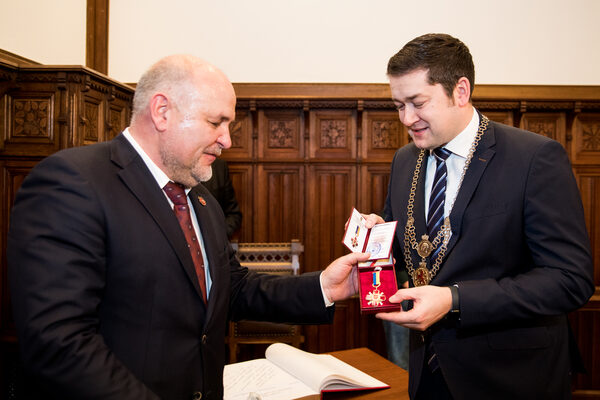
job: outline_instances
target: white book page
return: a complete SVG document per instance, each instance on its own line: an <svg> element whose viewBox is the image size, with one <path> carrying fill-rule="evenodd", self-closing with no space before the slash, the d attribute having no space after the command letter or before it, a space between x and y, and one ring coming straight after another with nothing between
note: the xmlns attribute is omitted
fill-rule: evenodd
<svg viewBox="0 0 600 400"><path fill-rule="evenodd" d="M338 390L351 387L370 387L375 388L388 387L388 385L381 381L359 370L331 355L316 355L320 358L319 362L331 372L328 378L328 383L323 381L321 390Z"/></svg>
<svg viewBox="0 0 600 400"><path fill-rule="evenodd" d="M224 371L223 384L224 382L224 400L247 400L250 393L254 392L259 395L262 400L288 400L320 393L313 390L303 383L266 359L257 359L249 361L226 365Z"/></svg>
<svg viewBox="0 0 600 400"><path fill-rule="evenodd" d="M354 387L385 387L389 386L340 360L330 355L320 355L309 353L288 345L281 343L277 343L268 347L266 351L266 357L275 364L308 385L312 389L317 392L325 389L329 380L334 380L339 383L333 388L326 387L328 389L340 389Z"/></svg>

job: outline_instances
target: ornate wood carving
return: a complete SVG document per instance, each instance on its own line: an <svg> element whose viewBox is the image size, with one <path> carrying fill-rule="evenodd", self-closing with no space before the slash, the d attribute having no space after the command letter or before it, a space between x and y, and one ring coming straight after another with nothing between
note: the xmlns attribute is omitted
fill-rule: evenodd
<svg viewBox="0 0 600 400"><path fill-rule="evenodd" d="M576 116L573 126L573 135L574 139L571 156L574 163L584 163L597 164L600 159L600 113L583 113Z"/></svg>
<svg viewBox="0 0 600 400"><path fill-rule="evenodd" d="M100 113L99 108L99 104L86 101L84 104L84 116L82 120L84 127L84 143L89 144L94 143L99 141L99 126L98 122Z"/></svg>
<svg viewBox="0 0 600 400"><path fill-rule="evenodd" d="M566 118L564 113L556 113L552 112L546 113L528 113L523 114L520 126L522 128L545 136L560 142L565 147L567 147L566 138Z"/></svg>
<svg viewBox="0 0 600 400"><path fill-rule="evenodd" d="M328 110L310 111L309 116L310 122L309 127L310 157L318 159L350 159L356 157L356 112L351 110Z"/></svg>
<svg viewBox="0 0 600 400"><path fill-rule="evenodd" d="M298 132L297 121L295 120L269 120L268 143L268 148L293 148L297 141Z"/></svg>
<svg viewBox="0 0 600 400"><path fill-rule="evenodd" d="M301 139L301 133L303 130L303 121L301 109L295 110L282 109L284 110L271 110L259 111L259 157L271 157L279 159L288 159L293 158L297 159L303 156L304 143Z"/></svg>
<svg viewBox="0 0 600 400"><path fill-rule="evenodd" d="M13 112L14 116L13 123L13 137L29 138L34 137L41 137L50 138L49 123L50 115L49 111L51 107L48 99L19 99L17 98L13 100L14 108Z"/></svg>
<svg viewBox="0 0 600 400"><path fill-rule="evenodd" d="M396 150L400 147L409 142L410 138L405 127L400 122L396 111L374 111L368 110L363 112L363 123L362 156L373 161L381 161L390 162Z"/></svg>

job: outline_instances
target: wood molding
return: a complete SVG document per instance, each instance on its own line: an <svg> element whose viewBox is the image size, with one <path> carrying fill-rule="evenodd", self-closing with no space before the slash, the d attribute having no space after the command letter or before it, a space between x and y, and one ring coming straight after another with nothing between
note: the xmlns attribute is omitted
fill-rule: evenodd
<svg viewBox="0 0 600 400"><path fill-rule="evenodd" d="M17 66L34 65L40 65L40 63L2 49L0 49L0 61Z"/></svg>
<svg viewBox="0 0 600 400"><path fill-rule="evenodd" d="M239 99L312 99L346 99L387 100L391 97L388 84L382 83L232 83ZM473 97L474 101L489 100L544 100L567 101L600 101L600 86L536 85L497 85L482 84L476 85Z"/></svg>
<svg viewBox="0 0 600 400"><path fill-rule="evenodd" d="M87 0L86 41L86 66L104 74L108 74L108 34L109 12L109 0Z"/></svg>

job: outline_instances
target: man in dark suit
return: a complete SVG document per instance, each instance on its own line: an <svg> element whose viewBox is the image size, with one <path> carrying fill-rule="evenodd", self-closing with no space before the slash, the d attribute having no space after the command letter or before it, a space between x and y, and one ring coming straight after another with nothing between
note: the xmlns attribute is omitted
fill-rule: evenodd
<svg viewBox="0 0 600 400"><path fill-rule="evenodd" d="M376 314L380 318L410 328L409 391L412 399L570 399L570 380L573 363L579 353L571 338L566 314L584 305L594 291L591 254L579 192L565 151L559 143L542 136L490 121L472 106L471 98L474 82L474 67L470 51L461 41L445 34L428 34L412 40L390 59L387 70L393 100L413 142L398 150L393 160L385 212L386 220L398 220L395 241L397 268L406 268L411 288L399 290L389 301L410 301L411 310Z"/></svg>
<svg viewBox="0 0 600 400"><path fill-rule="evenodd" d="M232 86L223 73L211 65L192 56L170 56L156 63L141 77L135 93L131 126L110 142L58 152L39 163L24 181L15 200L8 239L9 278L15 319L24 367L28 376L26 398L127 399L222 399L222 374L225 357L224 339L228 318L266 319L278 322L329 323L333 317L331 303L354 294L357 288L354 265L368 255L348 255L333 262L324 272L291 277L255 274L240 266L228 242L221 208L200 182L211 178L211 164L224 148L231 146L228 126L235 116L235 94ZM179 211L193 211L183 232L172 205ZM177 198L166 194L175 187L171 180L187 188Z"/></svg>
<svg viewBox="0 0 600 400"><path fill-rule="evenodd" d="M211 164L212 172L212 177L207 181L202 183L210 192L220 205L224 213L226 226L227 236L231 239L234 233L240 229L242 218L242 214L235 195L235 191L230 177L228 165L225 160L218 158Z"/></svg>

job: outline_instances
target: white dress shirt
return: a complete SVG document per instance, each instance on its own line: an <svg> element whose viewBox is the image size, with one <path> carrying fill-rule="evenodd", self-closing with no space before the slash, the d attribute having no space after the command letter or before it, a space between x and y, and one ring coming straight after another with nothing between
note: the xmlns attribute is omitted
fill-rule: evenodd
<svg viewBox="0 0 600 400"><path fill-rule="evenodd" d="M443 147L453 153L446 159L447 175L444 210L444 217L448 216L458 193L460 180L467 157L472 144L476 136L479 124L479 115L473 107L473 115L471 120L465 129ZM431 150L427 160L427 170L425 184L425 218L427 219L431 190L436 169L436 159Z"/></svg>
<svg viewBox="0 0 600 400"><path fill-rule="evenodd" d="M162 188L170 181L169 177L157 166L142 148L135 140L127 127L123 132L123 134L140 156L150 171L159 187L172 208L174 205ZM207 292L207 300L209 296L211 284L211 280L209 270L209 265L201 232L198 223L194 208L190 205L188 194L191 189L186 187L185 191L188 204L188 209L190 210L192 223L201 247L204 264L206 288Z"/></svg>

